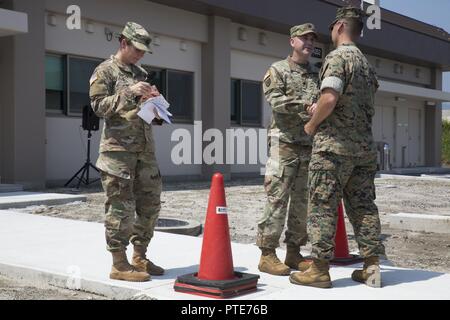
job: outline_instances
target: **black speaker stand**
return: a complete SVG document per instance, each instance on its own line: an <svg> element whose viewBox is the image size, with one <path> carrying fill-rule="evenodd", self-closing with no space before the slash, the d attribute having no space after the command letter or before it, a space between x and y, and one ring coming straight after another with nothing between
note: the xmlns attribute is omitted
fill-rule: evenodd
<svg viewBox="0 0 450 320"><path fill-rule="evenodd" d="M76 189L79 189L81 183L88 185L95 182L99 180L99 178L90 181L89 172L92 167L95 171L100 172L99 169L94 166L91 162L90 158L90 154L91 136L92 138L91 130L88 130L87 141L87 158L85 163L72 177L69 181L68 180L64 186L65 187L66 187L77 177L78 181ZM81 172L81 176L79 178L78 176Z"/></svg>

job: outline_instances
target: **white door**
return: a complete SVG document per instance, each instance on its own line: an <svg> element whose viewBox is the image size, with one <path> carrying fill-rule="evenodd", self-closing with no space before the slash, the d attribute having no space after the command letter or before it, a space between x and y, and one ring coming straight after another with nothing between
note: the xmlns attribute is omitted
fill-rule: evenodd
<svg viewBox="0 0 450 320"><path fill-rule="evenodd" d="M382 129L381 140L389 144L390 152L390 162L392 166L395 166L396 158L395 160L396 142L395 132L396 122L396 118L395 107L390 107L384 106L380 109L382 109L382 114L381 125Z"/></svg>
<svg viewBox="0 0 450 320"><path fill-rule="evenodd" d="M372 130L373 138L376 144L378 145L379 144L377 143L382 141L381 137L382 135L382 107L378 106L375 106L375 113L373 117L372 118ZM378 151L377 153L377 162L380 166L381 164L380 154Z"/></svg>
<svg viewBox="0 0 450 320"><path fill-rule="evenodd" d="M408 156L407 165L410 167L415 167L421 165L421 110L409 108L408 113Z"/></svg>
<svg viewBox="0 0 450 320"><path fill-rule="evenodd" d="M375 113L372 119L372 129L374 141L377 142L382 141L382 107L378 106L375 106Z"/></svg>

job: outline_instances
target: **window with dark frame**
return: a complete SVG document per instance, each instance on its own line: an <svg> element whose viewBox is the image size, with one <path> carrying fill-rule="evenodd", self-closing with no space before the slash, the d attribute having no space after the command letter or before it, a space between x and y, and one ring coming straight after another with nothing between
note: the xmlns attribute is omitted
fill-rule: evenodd
<svg viewBox="0 0 450 320"><path fill-rule="evenodd" d="M65 64L65 60L63 56L47 55L45 61L45 70L46 92L46 109L48 112L61 113L66 109L66 101L65 96L66 92L65 87L66 71Z"/></svg>
<svg viewBox="0 0 450 320"><path fill-rule="evenodd" d="M46 82L46 111L50 113L55 113L64 114L72 116L82 116L83 106L90 104L89 93L89 80L97 65L101 63L101 59L88 58L66 55L47 54L45 66Z"/></svg>
<svg viewBox="0 0 450 320"><path fill-rule="evenodd" d="M67 115L81 115L84 106L90 104L89 91L90 86L89 81L95 69L102 60L98 60L68 56L68 94Z"/></svg>
<svg viewBox="0 0 450 320"><path fill-rule="evenodd" d="M173 115L174 122L189 123L193 123L194 97L194 73L186 71L181 71L168 69L164 69L143 65L142 67L149 73L148 80L149 83L156 86L161 94L165 97L170 104L170 108L169 110Z"/></svg>
<svg viewBox="0 0 450 320"><path fill-rule="evenodd" d="M235 79L231 79L231 84L230 88L231 92L231 122L237 125L240 121L240 102L241 98L240 91L240 80Z"/></svg>
<svg viewBox="0 0 450 320"><path fill-rule="evenodd" d="M168 101L171 105L170 112L174 115L174 119L185 122L191 122L193 118L193 80L194 82L193 74L189 72L185 72L169 70L167 72L168 83L167 91Z"/></svg>
<svg viewBox="0 0 450 320"><path fill-rule="evenodd" d="M155 68L151 67L143 66L143 67L148 73L147 82L151 84L151 85L155 85L161 94L165 97L166 97L166 73L164 69Z"/></svg>
<svg viewBox="0 0 450 320"><path fill-rule="evenodd" d="M231 79L231 113L230 115L232 123L244 126L261 126L262 118L262 94L261 83L262 82L238 79Z"/></svg>
<svg viewBox="0 0 450 320"><path fill-rule="evenodd" d="M91 58L85 58L76 56L51 54L46 54L46 110L50 113L54 113L65 114L71 116L81 116L82 112L83 106L90 103L89 94L89 80L96 67L103 60ZM167 100L171 104L170 111L173 115L173 121L178 122L193 123L194 87L194 73L190 72L143 66L149 73L147 81L157 87L160 92Z"/></svg>

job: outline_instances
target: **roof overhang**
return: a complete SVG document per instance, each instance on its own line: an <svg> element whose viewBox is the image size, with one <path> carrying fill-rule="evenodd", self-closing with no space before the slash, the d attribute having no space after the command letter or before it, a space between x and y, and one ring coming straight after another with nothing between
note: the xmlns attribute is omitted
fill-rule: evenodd
<svg viewBox="0 0 450 320"><path fill-rule="evenodd" d="M387 81L379 80L380 87L377 91L391 94L395 94L396 96L418 98L427 101L439 103L444 102L450 102L450 92L446 92L432 89L418 87L416 86L401 84Z"/></svg>
<svg viewBox="0 0 450 320"><path fill-rule="evenodd" d="M267 1L255 0L233 1L228 0L146 0L206 15L215 15L228 18L235 22L271 31L288 35L291 26L307 21L315 24L319 37L319 42L330 43L329 23L334 20L337 8L345 4L343 0L310 0L306 1L290 0ZM366 54L370 54L396 60L400 59L406 63L416 64L428 67L450 68L450 41L448 33L438 28L395 13L388 10L382 9L381 15L382 21L381 30L366 30L363 37L358 43Z"/></svg>
<svg viewBox="0 0 450 320"><path fill-rule="evenodd" d="M26 13L3 9L0 8L0 36L8 36L27 33L28 31L28 17Z"/></svg>

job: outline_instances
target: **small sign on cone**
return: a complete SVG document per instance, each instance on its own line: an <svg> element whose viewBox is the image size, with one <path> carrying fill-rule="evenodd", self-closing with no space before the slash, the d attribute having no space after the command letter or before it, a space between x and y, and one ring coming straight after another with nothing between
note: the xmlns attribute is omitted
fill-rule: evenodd
<svg viewBox="0 0 450 320"><path fill-rule="evenodd" d="M234 271L228 221L228 212L225 197L224 183L222 174L216 173L212 178L206 219L205 223L200 264L198 272L184 275L178 277L174 285L175 291L197 295L218 298L227 298L255 291L259 275L242 273Z"/></svg>

